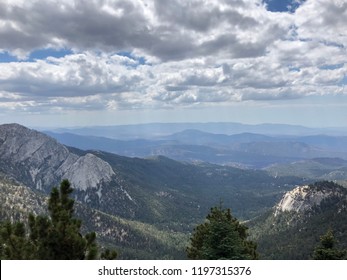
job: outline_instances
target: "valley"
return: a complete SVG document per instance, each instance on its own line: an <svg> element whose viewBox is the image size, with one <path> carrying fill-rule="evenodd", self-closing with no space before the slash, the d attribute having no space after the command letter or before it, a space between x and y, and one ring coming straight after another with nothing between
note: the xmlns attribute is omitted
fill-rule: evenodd
<svg viewBox="0 0 347 280"><path fill-rule="evenodd" d="M272 238L282 240L284 231L278 230L286 218L270 217L281 199L296 187L310 184L327 179L346 186L347 174L347 138L335 130L330 137L321 134L309 135L314 132L321 133L325 131L286 126L277 127L276 134L265 134L270 126L246 127L229 125L237 134L219 134L221 126L227 131L227 125L207 125L198 127L189 127L187 123L182 131L180 126L167 126L164 131L153 125L149 135L146 129L139 130L145 138L133 137L134 131L123 131L119 139L111 138L111 128L93 135L82 135L81 130L39 132L16 124L0 125L0 151L1 219L24 220L28 212L45 213L45 200L52 187L58 185L62 179L69 179L74 189L73 196L77 203L76 215L82 219L86 231L95 231L104 244L115 246L121 259L184 259L186 245L195 226L203 221L210 208L222 203L223 207L232 209L232 213L239 219L247 222L252 238L259 242L259 249L265 258L300 258L292 254L282 255L265 244ZM342 237L347 231L338 225L339 233ZM267 224L275 224L275 229L269 230ZM340 225L340 218L339 214L336 224ZM311 232L308 225L305 232ZM251 132L242 131L249 128ZM306 252L302 257L308 257Z"/></svg>

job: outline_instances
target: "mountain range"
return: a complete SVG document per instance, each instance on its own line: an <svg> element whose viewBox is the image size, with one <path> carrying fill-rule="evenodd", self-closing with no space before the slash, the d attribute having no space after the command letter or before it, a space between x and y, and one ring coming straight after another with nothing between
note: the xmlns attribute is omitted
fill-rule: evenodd
<svg viewBox="0 0 347 280"><path fill-rule="evenodd" d="M80 135L81 130L74 130L74 133L60 133L49 131L45 131L46 134L51 136L63 144L85 150L101 150L120 155L131 157L149 157L159 155L165 156L176 160L190 162L208 162L217 164L228 165L246 168L266 168L272 165L279 164L286 164L302 160L317 158L334 158L338 157L347 160L347 136L334 136L322 134L306 135L307 136L295 135L269 135L245 132L236 134L217 134L195 129L187 129L182 131L167 135L158 136L159 132L154 137L145 139L135 138L124 140L97 136ZM277 133L286 132L286 130L275 127L278 129ZM303 133L303 127L297 133ZM305 133L311 132L308 128ZM293 132L293 127L289 132Z"/></svg>
<svg viewBox="0 0 347 280"><path fill-rule="evenodd" d="M0 125L0 155L1 219L24 219L29 212L40 213L45 211L46 198L52 187L58 185L62 179L69 179L74 189L73 195L77 203L77 214L83 221L87 231L96 231L104 244L111 244L117 247L120 252L120 258L143 259L152 258L185 258L184 249L194 227L203 220L210 208L219 204L232 209L234 215L243 220L254 220L272 210L285 193L292 190L296 185L302 185L314 182L314 178L301 177L294 174L273 174L274 170L269 171L265 170L242 169L227 165L221 165L201 160L179 161L157 154L147 158L126 157L98 149L89 150L66 146L46 134L15 124ZM189 130L163 137L158 143L176 141L183 142L182 138L189 142L192 135L200 135L196 143L184 144L205 149L207 142L211 143L211 149L215 148L214 142L217 137L221 144L229 143L231 138L238 145L247 139L262 141L271 141L273 136L246 134L230 136ZM333 162L326 160L325 165L339 169L345 162L342 158ZM84 137L80 139L80 145L88 143Z"/></svg>
<svg viewBox="0 0 347 280"><path fill-rule="evenodd" d="M86 136L98 136L121 140L138 139L153 139L157 137L165 137L165 136L181 132L185 130L197 130L214 134L226 134L228 135L246 133L262 134L274 136L278 135L297 136L317 135L321 134L337 136L346 136L346 127L314 128L297 125L279 124L246 124L230 122L219 122L195 123L155 123L135 124L125 125L103 126L76 127L64 128L48 128L44 129L40 128L37 130L44 130L53 131L57 133L69 133Z"/></svg>

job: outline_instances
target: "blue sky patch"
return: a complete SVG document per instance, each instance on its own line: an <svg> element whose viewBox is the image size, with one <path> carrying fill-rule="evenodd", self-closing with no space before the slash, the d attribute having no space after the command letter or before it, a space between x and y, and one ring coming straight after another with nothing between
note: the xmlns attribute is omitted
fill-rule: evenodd
<svg viewBox="0 0 347 280"><path fill-rule="evenodd" d="M21 62L19 61L29 62L33 62L37 60L44 60L49 57L51 57L60 58L74 53L70 50L66 49L62 49L56 50L58 49L47 48L49 49L41 49L31 52L27 59L19 59L15 56L6 51L4 52L0 52L0 63Z"/></svg>
<svg viewBox="0 0 347 280"><path fill-rule="evenodd" d="M342 68L344 65L344 63L339 63L341 64L334 64L324 65L320 67L319 68L319 69L324 70L333 70Z"/></svg>
<svg viewBox="0 0 347 280"><path fill-rule="evenodd" d="M267 4L267 9L272 12L288 12L292 13L306 0L298 0L300 1L294 0L263 0L263 2Z"/></svg>
<svg viewBox="0 0 347 280"><path fill-rule="evenodd" d="M287 67L289 68L289 71L294 72L300 72L301 71L299 67L291 66Z"/></svg>
<svg viewBox="0 0 347 280"><path fill-rule="evenodd" d="M5 63L16 62L19 60L14 56L13 56L7 52L0 52L0 63Z"/></svg>
<svg viewBox="0 0 347 280"><path fill-rule="evenodd" d="M64 56L73 54L73 52L71 50L67 49L58 49L46 48L48 49L44 49L36 50L32 52L27 60L31 62L37 60L43 60L49 57L53 57L58 58L64 57Z"/></svg>
<svg viewBox="0 0 347 280"><path fill-rule="evenodd" d="M340 86L342 86L347 85L347 76L345 75L342 80L337 84Z"/></svg>

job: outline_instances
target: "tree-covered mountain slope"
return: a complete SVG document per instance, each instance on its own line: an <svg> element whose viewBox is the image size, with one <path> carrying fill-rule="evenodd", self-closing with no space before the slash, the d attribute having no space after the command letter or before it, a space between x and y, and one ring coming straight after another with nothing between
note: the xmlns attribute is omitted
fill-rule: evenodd
<svg viewBox="0 0 347 280"><path fill-rule="evenodd" d="M224 207L231 208L234 215L241 220L254 218L269 209L282 197L283 193L303 181L295 177L274 177L263 171L247 170L205 163L192 163L180 162L161 156L146 159L126 157L100 151L85 151L64 146L52 138L38 132L16 124L0 125L0 171L5 177L17 182L23 192L30 192L24 196L28 198L35 194L42 196L47 195L53 186L57 186L62 179L69 179L74 189L73 197L83 210L77 211L90 231L96 231L105 243L114 244L123 251L123 257L138 258L184 258L184 246L188 236L196 225L202 221L209 209L223 201ZM13 213L9 215L5 209L3 218L17 219L22 216L14 213L31 203L24 203L18 208L13 208ZM8 201L8 191L3 191L1 200ZM18 194L11 196L16 198ZM5 189L3 184L0 188Z"/></svg>
<svg viewBox="0 0 347 280"><path fill-rule="evenodd" d="M185 226L195 223L204 216L210 207L217 204L222 199L227 207L231 207L236 215L243 218L250 218L272 206L279 197L294 184L299 182L293 177L275 178L262 171L244 170L231 167L208 164L193 164L179 162L160 156L149 159L130 158L99 151L84 151L73 148L69 149L52 138L38 132L16 124L0 126L0 171L21 183L35 190L47 193L63 179L69 179L75 189L75 199L94 208L110 214L152 223L172 224L173 220Z"/></svg>
<svg viewBox="0 0 347 280"><path fill-rule="evenodd" d="M274 176L294 176L317 180L336 180L343 181L347 179L347 160L339 158L314 158L310 159L296 161L288 164L275 164L265 169Z"/></svg>
<svg viewBox="0 0 347 280"><path fill-rule="evenodd" d="M270 259L308 259L312 258L313 251L319 242L321 236L331 229L338 242L338 246L347 249L347 189L335 183L326 181L322 181L314 184L299 186L288 192L284 195L278 204L269 212L248 223L251 228L252 237L258 244L258 248L261 258Z"/></svg>
<svg viewBox="0 0 347 280"><path fill-rule="evenodd" d="M83 221L83 232L95 231L97 235L97 239L101 246L109 246L116 249L120 259L180 259L185 258L185 254L184 249L188 241L188 235L184 233L176 232L166 229L160 229L152 225L107 214L89 207L81 203L76 203L75 208L76 217ZM48 197L44 194L34 191L27 187L14 182L0 175L0 221L20 221L27 224L29 214L40 215L47 215L47 207Z"/></svg>

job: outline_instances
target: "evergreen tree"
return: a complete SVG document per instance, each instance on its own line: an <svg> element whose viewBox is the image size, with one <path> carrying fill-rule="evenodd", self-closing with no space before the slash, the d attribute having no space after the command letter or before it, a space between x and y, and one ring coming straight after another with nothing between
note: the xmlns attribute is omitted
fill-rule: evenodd
<svg viewBox="0 0 347 280"><path fill-rule="evenodd" d="M107 249L99 255L95 232L87 233L84 237L81 233L82 222L74 217L74 200L69 197L73 191L68 180L63 180L60 185L59 189L55 187L52 189L48 203L48 208L49 216L35 216L30 214L28 219L29 233L27 234L23 223L17 223L13 224L9 222L3 223L0 228L0 255L1 259L29 259L52 260L72 260L95 259L99 257L103 259L116 259L117 253L113 250Z"/></svg>
<svg viewBox="0 0 347 280"><path fill-rule="evenodd" d="M189 259L209 259L213 260L222 259L257 259L256 244L253 242L247 240L247 227L243 225L235 218L231 214L230 209L223 210L221 207L213 207L206 218L206 222L197 226L190 241L190 244L187 248L187 255Z"/></svg>
<svg viewBox="0 0 347 280"><path fill-rule="evenodd" d="M96 249L96 237L95 233L90 233L84 236L80 233L81 225L81 221L73 217L74 211L74 200L69 197L73 190L68 180L63 180L59 189L55 187L52 189L48 204L48 210L51 217L43 216L36 216L30 215L29 220L30 234L30 238L36 246L37 252L37 257L40 259L76 259L90 259L95 258L97 254Z"/></svg>
<svg viewBox="0 0 347 280"><path fill-rule="evenodd" d="M342 260L346 258L347 254L346 250L340 250L336 248L336 241L333 234L332 230L328 230L328 232L324 235L320 237L320 243L315 249L313 255L313 259L318 260Z"/></svg>
<svg viewBox="0 0 347 280"><path fill-rule="evenodd" d="M111 250L107 248L101 253L100 258L100 259L105 260L113 260L117 258L117 252L115 250Z"/></svg>
<svg viewBox="0 0 347 280"><path fill-rule="evenodd" d="M7 221L0 224L0 259L16 259L18 260L31 259L33 255L33 246L27 238L24 224L19 222L13 224Z"/></svg>

